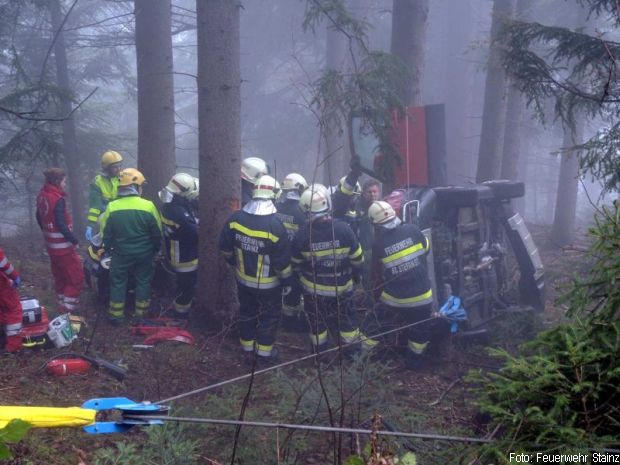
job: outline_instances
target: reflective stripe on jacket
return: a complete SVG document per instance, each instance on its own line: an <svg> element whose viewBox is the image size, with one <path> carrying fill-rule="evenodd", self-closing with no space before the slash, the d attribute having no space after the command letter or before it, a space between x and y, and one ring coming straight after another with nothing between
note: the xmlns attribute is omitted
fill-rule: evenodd
<svg viewBox="0 0 620 465"><path fill-rule="evenodd" d="M100 174L98 174L90 185L89 198L88 222L92 224L97 222L101 214L105 209L108 203L117 198L119 178L115 176L111 178Z"/></svg>
<svg viewBox="0 0 620 465"><path fill-rule="evenodd" d="M263 215L253 215L242 210L233 213L224 226L220 235L219 248L230 264L234 266L237 281L241 285L259 290L270 289L283 285L288 285L292 278L288 237L286 230L275 214Z"/></svg>
<svg viewBox="0 0 620 465"><path fill-rule="evenodd" d="M111 250L112 255L138 255L154 253L159 250L161 239L162 229L160 215L153 203L136 195L122 196L109 203L101 219L101 229L103 233L103 240L106 250Z"/></svg>
<svg viewBox="0 0 620 465"><path fill-rule="evenodd" d="M189 201L179 196L174 195L172 201L168 203L164 203L162 207L162 219L166 250L166 254L168 261L175 272L189 272L197 270L198 264L198 221L194 215Z"/></svg>
<svg viewBox="0 0 620 465"><path fill-rule="evenodd" d="M6 276L12 280L15 280L19 275L19 274L11 263L5 255L3 250L4 249L0 248L0 271L6 275Z"/></svg>
<svg viewBox="0 0 620 465"><path fill-rule="evenodd" d="M298 200L290 199L285 199L285 200L277 204L277 212L276 214L283 224L287 231L289 241L292 241L296 233L305 225L307 220L305 215L301 209Z"/></svg>
<svg viewBox="0 0 620 465"><path fill-rule="evenodd" d="M46 183L37 196L37 218L43 233L48 254L53 255L63 255L73 252L74 246L72 243L61 231L57 222L55 214L57 203L65 196L65 192L59 187L49 183ZM65 207L64 216L64 221L68 230L72 230L72 217Z"/></svg>
<svg viewBox="0 0 620 465"><path fill-rule="evenodd" d="M293 263L300 273L300 281L306 293L330 297L334 297L351 291L353 287L353 273L359 273L359 268L363 261L363 253L357 238L346 222L328 218L313 221L297 233L293 241L291 250Z"/></svg>
<svg viewBox="0 0 620 465"><path fill-rule="evenodd" d="M433 298L426 260L426 255L430 248L429 241L417 227L411 224L402 224L392 229L378 228L373 249L373 257L381 263L382 272L383 288L380 299L383 303L395 307L415 307L425 305L431 302Z"/></svg>

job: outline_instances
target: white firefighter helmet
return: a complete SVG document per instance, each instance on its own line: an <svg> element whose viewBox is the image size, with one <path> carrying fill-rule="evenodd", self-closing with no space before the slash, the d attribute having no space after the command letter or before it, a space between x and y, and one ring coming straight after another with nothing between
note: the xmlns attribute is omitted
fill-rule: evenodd
<svg viewBox="0 0 620 465"><path fill-rule="evenodd" d="M368 214L373 224L384 224L396 218L396 214L394 210L391 205L387 202L383 201L375 201L369 206Z"/></svg>
<svg viewBox="0 0 620 465"><path fill-rule="evenodd" d="M314 215L327 213L331 207L331 203L329 194L327 188L319 184L314 184L302 193L300 200L300 206L303 211Z"/></svg>
<svg viewBox="0 0 620 465"><path fill-rule="evenodd" d="M263 159L256 157L250 157L242 160L241 165L241 178L253 184L262 176L268 174L268 168L266 163Z"/></svg>
<svg viewBox="0 0 620 465"><path fill-rule="evenodd" d="M263 175L258 179L254 185L252 195L252 199L260 199L275 200L279 197L280 193L280 184L272 177L268 175Z"/></svg>
<svg viewBox="0 0 620 465"><path fill-rule="evenodd" d="M188 174L184 173L177 173L171 178L166 187L171 193L179 195L188 198L192 197L196 198L198 191L198 187L196 182L196 178Z"/></svg>
<svg viewBox="0 0 620 465"><path fill-rule="evenodd" d="M345 194L360 195L361 195L361 186L359 182L356 182L355 186L351 186L346 183L346 176L345 176L340 179L339 184L339 185L341 189Z"/></svg>
<svg viewBox="0 0 620 465"><path fill-rule="evenodd" d="M282 190L286 191L289 190L296 190L302 192L309 186L305 178L301 175L297 173L290 173L283 179L282 186Z"/></svg>

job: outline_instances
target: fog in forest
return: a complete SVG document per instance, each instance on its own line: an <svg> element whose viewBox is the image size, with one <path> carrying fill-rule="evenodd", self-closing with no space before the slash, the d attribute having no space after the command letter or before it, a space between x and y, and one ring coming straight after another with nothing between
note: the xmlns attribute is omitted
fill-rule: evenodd
<svg viewBox="0 0 620 465"><path fill-rule="evenodd" d="M34 195L42 183L41 172L44 166L68 164L78 170L82 191L98 169L99 155L106 149L115 149L126 157L125 166L138 165L139 85L136 57L136 19L133 2L96 0L49 0L49 6L23 1L0 1L3 10L0 34L3 52L0 61L2 109L1 187L3 192L1 234L34 229L32 210ZM445 180L453 185L475 184L479 155L485 149L498 159L512 148L513 172L497 174L526 182L525 197L517 202L522 214L531 223L547 225L553 224L563 150L592 138L606 123L598 117L582 114L576 122L575 140L554 114L554 102L549 98L544 125L504 72L494 93L489 93L489 75L493 78L500 68L490 61L492 19L506 17L612 35L576 4L550 1L514 0L429 0L427 14L418 19L415 40L421 41L416 65L419 90L415 105L444 104L445 113ZM353 74L364 54L375 50L389 52L394 46L392 0L348 0L348 14L366 24L367 51L327 20L316 21L307 28L307 1L246 0L240 9L240 83L241 157L260 156L267 161L275 178L281 179L289 172L299 172L309 179L333 184L347 172L351 153L346 123L327 136L314 102L317 81L327 68ZM155 18L147 18L141 31L145 57L157 52L171 36L172 55L165 58L173 80L172 92L174 129L157 140L145 133L145 141L168 152L169 164L154 163L162 174L151 181L166 179L176 170L198 175L199 133L198 113L196 3L188 0L174 0L171 5L170 30ZM601 194L601 184L578 172L575 164L566 178L577 193L574 227L583 232L591 220L595 204L611 200ZM63 115L69 111L75 124L75 154L68 154ZM147 102L163 91L146 82L142 99ZM60 48L64 49L68 90L60 80ZM161 112L145 109L141 117L145 129ZM485 116L485 97L497 100ZM219 175L201 167L201 179ZM484 118L491 122L481 147Z"/></svg>

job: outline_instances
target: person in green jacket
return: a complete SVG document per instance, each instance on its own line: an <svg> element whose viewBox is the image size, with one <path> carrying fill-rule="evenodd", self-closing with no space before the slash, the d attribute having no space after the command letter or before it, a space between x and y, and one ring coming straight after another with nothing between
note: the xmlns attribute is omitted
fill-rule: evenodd
<svg viewBox="0 0 620 465"><path fill-rule="evenodd" d="M145 179L142 173L133 168L127 168L119 173L118 198L109 203L101 219L101 227L104 245L111 257L110 274L110 297L109 316L111 323L117 325L122 323L124 319L125 298L129 276L133 276L135 283L135 318L143 317L150 305L150 287L154 272L154 258L159 249L162 235L162 228L160 216L155 206L151 201L141 198L142 189Z"/></svg>
<svg viewBox="0 0 620 465"><path fill-rule="evenodd" d="M109 202L117 198L118 177L123 159L121 155L115 151L110 150L103 153L101 157L101 173L96 176L90 185L89 191L87 225L85 236L90 243L93 236L96 232L99 218Z"/></svg>

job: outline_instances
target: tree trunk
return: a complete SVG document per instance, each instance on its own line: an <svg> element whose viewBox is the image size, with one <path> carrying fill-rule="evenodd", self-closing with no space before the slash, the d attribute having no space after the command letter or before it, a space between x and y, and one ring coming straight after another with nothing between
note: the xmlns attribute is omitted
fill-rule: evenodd
<svg viewBox="0 0 620 465"><path fill-rule="evenodd" d="M473 144L474 139L471 135L478 132L474 124L477 120L473 116L476 111L474 91L463 92L463 89L474 89L476 83L474 77L476 73L476 67L466 55L468 46L474 39L472 28L472 6L470 2L455 2L447 5L441 16L443 35L446 42L444 59L446 63L442 77L443 81L443 93L446 105L447 180L449 184L463 185L471 181L472 166L474 162L474 154L478 147ZM446 29L451 34L445 34Z"/></svg>
<svg viewBox="0 0 620 465"><path fill-rule="evenodd" d="M74 228L77 236L82 237L85 225L85 213L84 184L82 179L81 158L78 152L74 114L62 121L62 130L63 152L66 165ZM63 20L60 0L54 0L49 3L53 31L58 31L54 45L54 51L56 67L56 74L58 87L66 91L66 95L61 99L60 112L63 117L70 114L72 107L71 95L72 91L70 84L67 62L66 47L63 33L61 29Z"/></svg>
<svg viewBox="0 0 620 465"><path fill-rule="evenodd" d="M144 196L152 200L157 198L157 193L175 172L175 134L172 43L171 38L171 0L135 0L135 30L138 94L138 168L148 181L145 187Z"/></svg>
<svg viewBox="0 0 620 465"><path fill-rule="evenodd" d="M579 165L578 161L579 151L571 150L561 155L560 173L559 175L554 217L551 233L551 238L554 243L559 246L566 246L572 241L574 233L578 187L579 169ZM572 147L583 143L582 136L583 131L581 122L578 122L575 131L565 128L563 144L564 148Z"/></svg>
<svg viewBox="0 0 620 465"><path fill-rule="evenodd" d="M325 161L322 175L324 183L328 185L335 185L340 178L345 174L348 166L346 142L344 135L346 132L341 133L333 127L322 127L321 129L324 142L324 151L323 158ZM339 72L343 72L346 68L348 60L348 53L346 36L339 31L333 28L328 24L327 30L326 51L326 69ZM344 127L347 123L341 120L341 125Z"/></svg>
<svg viewBox="0 0 620 465"><path fill-rule="evenodd" d="M240 130L240 69L239 2L230 0L197 0L198 113L199 133L199 165L201 190L200 195L200 214L201 218L199 264L198 306L210 315L216 313L232 314L234 280L231 273L224 273L228 268L218 250L218 240L221 229L229 216L240 204L240 167L241 153Z"/></svg>
<svg viewBox="0 0 620 465"><path fill-rule="evenodd" d="M523 116L524 102L520 90L513 85L511 85L508 91L502 153L500 179L518 180L519 175L518 170L521 145L521 130L523 122Z"/></svg>
<svg viewBox="0 0 620 465"><path fill-rule="evenodd" d="M513 180L523 179L523 175L519 171L521 151L522 148L520 143L522 134L525 102L519 89L515 85L510 85L508 91L502 155L501 170L501 178ZM529 21L533 16L531 11L534 7L533 0L517 0L515 15L515 19L523 21Z"/></svg>
<svg viewBox="0 0 620 465"><path fill-rule="evenodd" d="M476 178L477 183L498 178L500 174L503 131L502 121L506 110L506 76L500 61L500 52L497 38L504 19L510 16L512 12L512 0L494 0L492 15L491 38L486 79L483 114Z"/></svg>
<svg viewBox="0 0 620 465"><path fill-rule="evenodd" d="M404 105L421 105L421 79L424 66L424 51L428 12L428 0L393 0L391 44L391 53L401 58L407 67L409 74L400 91L400 99Z"/></svg>

